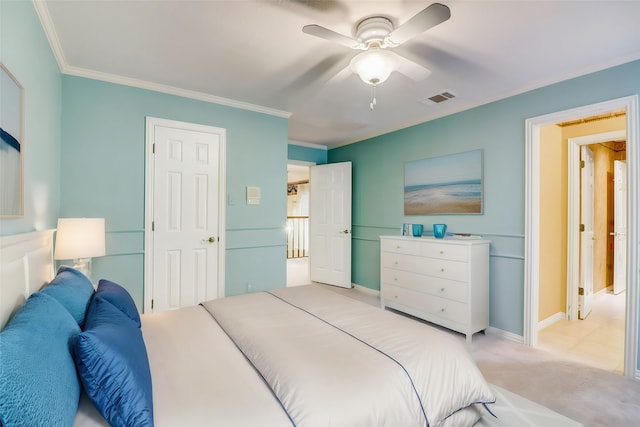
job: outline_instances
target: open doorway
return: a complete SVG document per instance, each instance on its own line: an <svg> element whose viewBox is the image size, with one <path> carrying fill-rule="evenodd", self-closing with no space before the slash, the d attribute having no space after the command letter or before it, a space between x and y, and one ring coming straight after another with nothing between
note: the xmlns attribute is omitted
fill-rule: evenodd
<svg viewBox="0 0 640 427"><path fill-rule="evenodd" d="M296 161L289 161L287 165L287 218L286 225L287 247L286 253L287 263L287 287L303 285L310 283L309 262L309 189L310 166L315 163Z"/></svg>
<svg viewBox="0 0 640 427"><path fill-rule="evenodd" d="M636 370L638 333L637 321L638 317L637 251L638 237L638 161L637 156L638 142L637 125L638 97L633 96L537 117L526 120L526 217L525 240L525 303L524 336L525 344L537 347L539 340L539 332L545 325L540 323L549 319L539 312L545 303L541 288L548 284L548 279L545 275L545 269L549 262L555 262L561 266L564 258L568 258L567 245L571 239L567 237L564 249L561 241L556 242L555 249L557 256L553 256L550 246L545 244L542 237L547 228L541 207L553 194L542 182L549 173L547 160L557 158L544 152L543 140L545 127L602 115L614 115L622 110L625 114L624 120L627 138L625 152L627 163L627 182L628 186L627 199L628 228L627 239L627 289L623 292L624 320L624 332L623 336L624 358L622 373L627 376L633 376ZM565 318L576 309L570 295L556 288L556 296L565 297L564 314ZM558 157L568 165L568 137L564 142L564 147L556 145L556 149L567 149L564 159L561 150ZM567 283L572 279L568 274L557 274L554 280L559 282L565 279ZM564 265L568 268L575 268L575 260L567 259ZM556 180L555 189L567 188L561 180ZM557 236L562 236L566 231L559 227L556 231ZM563 198L561 194L556 196L559 200ZM567 224L566 233L570 231ZM562 217L562 213L555 216Z"/></svg>
<svg viewBox="0 0 640 427"><path fill-rule="evenodd" d="M626 161L626 115L624 110L612 112L543 126L541 130L541 167L540 186L542 193L549 196L540 199L540 265L538 346L570 359L619 374L624 371L624 340L626 311L625 296L619 283L614 295L614 270L626 269L626 244L620 245L626 226L626 205L615 206L616 192L626 189L626 174L614 178L617 167ZM625 223L621 225L615 217L623 218ZM624 275L618 279L626 282ZM616 225L621 232L615 233ZM622 198L626 200L626 191Z"/></svg>

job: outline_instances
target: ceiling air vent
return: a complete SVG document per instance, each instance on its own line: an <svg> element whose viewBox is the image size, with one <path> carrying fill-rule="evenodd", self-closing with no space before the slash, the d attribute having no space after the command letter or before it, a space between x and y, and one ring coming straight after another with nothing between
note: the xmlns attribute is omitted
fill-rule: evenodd
<svg viewBox="0 0 640 427"><path fill-rule="evenodd" d="M430 101L434 103L440 103L446 101L455 97L456 96L449 92L442 92L442 93L432 96L422 102L426 103Z"/></svg>

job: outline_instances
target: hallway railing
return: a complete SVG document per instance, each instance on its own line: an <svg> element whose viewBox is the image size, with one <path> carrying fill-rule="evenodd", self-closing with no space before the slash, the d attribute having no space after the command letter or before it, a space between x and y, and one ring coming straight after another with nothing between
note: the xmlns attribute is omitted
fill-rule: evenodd
<svg viewBox="0 0 640 427"><path fill-rule="evenodd" d="M299 258L308 256L308 244L309 222L309 216L288 216L286 225L287 235L287 258Z"/></svg>

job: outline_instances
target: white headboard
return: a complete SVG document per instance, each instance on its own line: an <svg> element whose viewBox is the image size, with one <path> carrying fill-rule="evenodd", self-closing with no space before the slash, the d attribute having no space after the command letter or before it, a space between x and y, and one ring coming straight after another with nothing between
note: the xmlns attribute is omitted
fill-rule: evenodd
<svg viewBox="0 0 640 427"><path fill-rule="evenodd" d="M39 290L54 277L53 248L53 235L55 230L45 230L0 237L0 331L8 320L23 303L30 294Z"/></svg>

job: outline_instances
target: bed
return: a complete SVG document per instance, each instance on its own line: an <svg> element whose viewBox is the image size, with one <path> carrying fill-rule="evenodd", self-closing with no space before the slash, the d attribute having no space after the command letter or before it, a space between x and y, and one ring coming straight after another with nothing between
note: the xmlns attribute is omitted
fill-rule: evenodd
<svg viewBox="0 0 640 427"><path fill-rule="evenodd" d="M51 256L52 230L0 238L0 328L0 353L1 363L0 420L5 427L16 425L72 425L80 427L116 425L158 426L468 426L489 415L495 397L460 340L444 332L408 318L360 302L315 285L281 289L207 301L197 306L140 316L125 288L108 280L100 280L96 291L84 276L65 266L55 272Z"/></svg>

